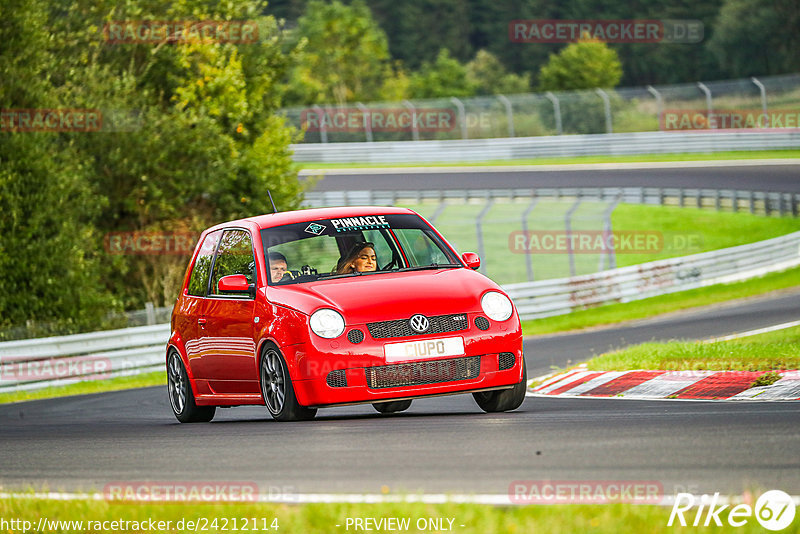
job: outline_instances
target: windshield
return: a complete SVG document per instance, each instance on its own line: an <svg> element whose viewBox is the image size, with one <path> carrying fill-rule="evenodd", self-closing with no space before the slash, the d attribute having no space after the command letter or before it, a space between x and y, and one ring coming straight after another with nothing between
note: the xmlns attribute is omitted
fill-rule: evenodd
<svg viewBox="0 0 800 534"><path fill-rule="evenodd" d="M338 278L377 274L395 271L457 267L463 267L456 256L421 218L414 214L372 215L317 220L265 229L261 231L262 241L269 264L268 268L270 285L283 285Z"/></svg>

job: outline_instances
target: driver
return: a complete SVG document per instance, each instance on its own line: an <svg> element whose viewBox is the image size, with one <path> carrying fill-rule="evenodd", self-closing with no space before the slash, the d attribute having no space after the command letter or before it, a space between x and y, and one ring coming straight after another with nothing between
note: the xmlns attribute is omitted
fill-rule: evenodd
<svg viewBox="0 0 800 534"><path fill-rule="evenodd" d="M291 278L291 274L288 270L288 263L285 256L278 252L269 252L268 255L270 279L272 283L276 283L282 280L287 274Z"/></svg>

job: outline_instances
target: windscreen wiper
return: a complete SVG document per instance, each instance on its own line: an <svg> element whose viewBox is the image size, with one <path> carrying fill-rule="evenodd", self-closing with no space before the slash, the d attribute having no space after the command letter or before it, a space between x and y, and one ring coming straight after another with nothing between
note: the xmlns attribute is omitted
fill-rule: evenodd
<svg viewBox="0 0 800 534"><path fill-rule="evenodd" d="M362 272L354 271L355 272L339 274L335 273L325 274L320 274L318 279L332 279L348 277L360 276L366 273Z"/></svg>

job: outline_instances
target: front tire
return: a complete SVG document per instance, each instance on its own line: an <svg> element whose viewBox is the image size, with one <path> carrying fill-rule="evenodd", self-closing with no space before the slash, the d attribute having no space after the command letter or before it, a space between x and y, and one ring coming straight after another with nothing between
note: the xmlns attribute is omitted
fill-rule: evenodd
<svg viewBox="0 0 800 534"><path fill-rule="evenodd" d="M216 410L216 406L197 406L184 364L178 352L174 350L170 352L167 364L168 393L171 407L175 416L181 423L208 422L212 420Z"/></svg>
<svg viewBox="0 0 800 534"><path fill-rule="evenodd" d="M305 407L299 404L295 395L290 375L282 356L274 346L268 346L263 353L260 365L260 380L262 396L269 412L273 418L280 421L312 420L315 416L318 409Z"/></svg>
<svg viewBox="0 0 800 534"><path fill-rule="evenodd" d="M473 397L480 408L484 411L488 413L509 411L518 408L524 400L527 388L527 378L525 361L523 355L523 373L522 380L512 388L498 391L479 392L473 393Z"/></svg>
<svg viewBox="0 0 800 534"><path fill-rule="evenodd" d="M376 411L384 414L401 412L407 409L411 406L412 400L408 400L387 402L381 403L373 403L372 405Z"/></svg>

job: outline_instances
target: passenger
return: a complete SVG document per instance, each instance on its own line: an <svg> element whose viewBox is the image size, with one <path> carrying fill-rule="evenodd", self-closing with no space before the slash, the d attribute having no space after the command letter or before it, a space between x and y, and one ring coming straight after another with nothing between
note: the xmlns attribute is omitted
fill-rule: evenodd
<svg viewBox="0 0 800 534"><path fill-rule="evenodd" d="M278 252L269 252L268 256L270 279L273 284L279 282L286 276L291 277L291 273L288 269L288 263L285 256Z"/></svg>
<svg viewBox="0 0 800 534"><path fill-rule="evenodd" d="M355 272L373 272L377 270L377 260L373 242L360 242L355 245L344 259L339 262L336 269L336 274L347 274Z"/></svg>

